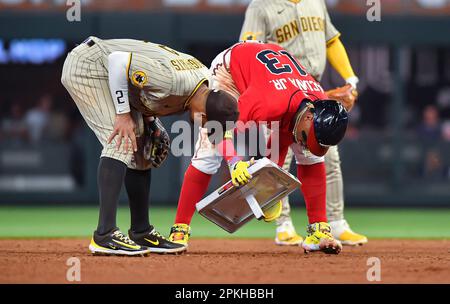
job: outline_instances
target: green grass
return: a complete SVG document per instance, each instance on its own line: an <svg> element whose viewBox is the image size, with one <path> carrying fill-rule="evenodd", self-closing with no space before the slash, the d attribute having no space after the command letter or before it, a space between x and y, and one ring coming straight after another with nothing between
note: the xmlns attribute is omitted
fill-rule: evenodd
<svg viewBox="0 0 450 304"><path fill-rule="evenodd" d="M0 238L36 238L59 237L89 237L96 226L98 209L94 207L0 207ZM346 217L354 230L365 234L371 238L432 238L437 239L441 238L450 239L450 209L347 209ZM231 236L196 213L192 225L192 232L195 237L222 238L227 237L256 238L274 238L274 225L256 221L252 221ZM171 208L151 208L150 219L161 233L167 235L174 219L175 209ZM293 214L294 222L299 232L303 235L306 222L305 209L294 209ZM127 208L120 208L118 214L118 225L125 232L129 229L129 212Z"/></svg>

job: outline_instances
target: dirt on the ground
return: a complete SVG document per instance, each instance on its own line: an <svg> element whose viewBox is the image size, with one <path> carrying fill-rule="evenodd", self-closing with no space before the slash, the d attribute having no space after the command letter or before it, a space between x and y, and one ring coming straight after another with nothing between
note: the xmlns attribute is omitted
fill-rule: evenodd
<svg viewBox="0 0 450 304"><path fill-rule="evenodd" d="M380 259L381 283L450 283L450 240L425 241L421 240L373 240L361 247L347 247L338 255L328 255L321 253L304 254L300 247L278 247L270 239L256 240L234 239L193 239L190 243L189 251L181 255L163 255L153 254L147 257L115 257L93 256L88 252L88 239L37 239L33 240L0 240L0 283L69 283L66 276L69 269L73 264L67 265L69 257L79 257L81 270L81 283L370 283L367 279L367 272L373 278L377 260L368 258L373 257Z"/></svg>

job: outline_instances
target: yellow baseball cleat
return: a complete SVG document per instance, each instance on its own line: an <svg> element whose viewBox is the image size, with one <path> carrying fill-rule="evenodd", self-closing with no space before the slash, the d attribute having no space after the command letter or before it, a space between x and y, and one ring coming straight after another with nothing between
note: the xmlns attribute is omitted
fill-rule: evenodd
<svg viewBox="0 0 450 304"><path fill-rule="evenodd" d="M188 247L188 241L190 236L190 232L191 230L189 225L180 223L177 223L172 226L170 233L169 239L171 242L184 245L186 247Z"/></svg>
<svg viewBox="0 0 450 304"><path fill-rule="evenodd" d="M268 209L264 211L264 221L267 222L271 222L275 220L279 217L280 217L282 210L282 202L281 200Z"/></svg>
<svg viewBox="0 0 450 304"><path fill-rule="evenodd" d="M150 248L136 244L135 242L125 235L117 228L116 228L106 234L100 235L95 231L91 240L89 247L90 252L95 255L112 255L135 256L145 256L151 252Z"/></svg>
<svg viewBox="0 0 450 304"><path fill-rule="evenodd" d="M298 246L302 243L303 239L300 235L297 234L294 227L290 221L286 221L277 227L276 234L275 242L277 245L286 246Z"/></svg>
<svg viewBox="0 0 450 304"><path fill-rule="evenodd" d="M369 241L366 236L356 233L352 230L346 220L342 220L336 221L331 221L330 224L332 230L332 234L334 238L340 241L343 245L356 246L365 244Z"/></svg>
<svg viewBox="0 0 450 304"><path fill-rule="evenodd" d="M342 245L339 241L334 239L331 233L331 228L329 224L324 222L309 224L307 229L308 235L302 243L302 247L306 253L314 251L321 251L328 254L339 254L342 249Z"/></svg>

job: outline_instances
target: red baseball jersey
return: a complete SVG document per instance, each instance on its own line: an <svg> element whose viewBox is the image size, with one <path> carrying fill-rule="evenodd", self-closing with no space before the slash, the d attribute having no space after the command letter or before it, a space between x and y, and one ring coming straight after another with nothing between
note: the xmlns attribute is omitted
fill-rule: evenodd
<svg viewBox="0 0 450 304"><path fill-rule="evenodd" d="M231 49L230 72L240 95L238 102L240 114L240 120L244 122L253 121L257 123L264 122L270 123L274 121L280 121L280 129L282 133L290 132L290 125L293 117L302 101L306 98L313 100L327 98L321 85L310 75L304 69L294 57L278 45L272 44L249 42L244 42L234 45Z"/></svg>
<svg viewBox="0 0 450 304"><path fill-rule="evenodd" d="M229 69L235 85L240 95L238 102L240 114L239 120L245 123L252 122L261 123L265 122L270 129L273 122L279 122L279 153L269 156L281 166L286 156L288 148L293 142L292 129L293 118L301 102L305 99L314 100L328 98L320 84L310 75L306 71L294 57L278 45L247 41L239 43L230 48L231 52ZM267 145L271 146L271 139Z"/></svg>

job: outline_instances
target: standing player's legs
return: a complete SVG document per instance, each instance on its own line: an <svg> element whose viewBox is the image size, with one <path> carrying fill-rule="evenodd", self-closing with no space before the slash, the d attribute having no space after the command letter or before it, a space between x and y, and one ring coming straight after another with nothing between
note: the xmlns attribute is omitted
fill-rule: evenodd
<svg viewBox="0 0 450 304"><path fill-rule="evenodd" d="M190 234L190 223L195 211L195 205L206 193L211 177L219 170L222 159L216 152L215 148L208 139L207 129L200 128L199 137L197 141L193 158L185 174L178 203L177 212L175 222L170 231L170 240L177 243L187 245Z"/></svg>
<svg viewBox="0 0 450 304"><path fill-rule="evenodd" d="M290 209L289 198L288 196L282 199L282 211L280 217L276 221L276 234L275 243L278 245L288 245L286 246L295 245L299 245L303 240L301 236L297 234L290 215ZM293 156L292 149L289 148L282 168L286 171L289 171L292 162Z"/></svg>
<svg viewBox="0 0 450 304"><path fill-rule="evenodd" d="M340 158L337 146L331 146L325 156L325 160L327 179L327 213L332 229L333 236L345 245L361 245L367 242L367 238L363 235L358 234L352 231L344 217L344 205L343 182Z"/></svg>
<svg viewBox="0 0 450 304"><path fill-rule="evenodd" d="M100 48L82 43L69 53L64 64L61 81L70 94L87 124L95 134L103 147L102 153L98 169L98 182L100 206L98 226L91 241L89 248L94 253L133 255L141 255L149 252L148 248L137 245L121 232L116 226L116 219L117 207L120 190L124 180L127 166L130 162L132 156L131 152L119 152L115 150L115 141L108 145L107 140L113 129L115 117L115 111L109 91L107 72L101 63L102 54Z"/></svg>

